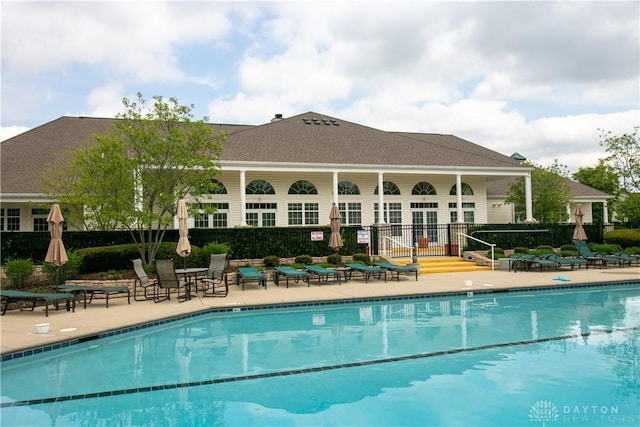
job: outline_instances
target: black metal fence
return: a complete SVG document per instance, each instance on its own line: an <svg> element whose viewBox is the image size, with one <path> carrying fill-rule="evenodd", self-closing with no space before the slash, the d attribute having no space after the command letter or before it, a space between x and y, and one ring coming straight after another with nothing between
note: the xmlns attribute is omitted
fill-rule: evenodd
<svg viewBox="0 0 640 427"><path fill-rule="evenodd" d="M341 229L344 246L339 252L344 255L356 253L384 254L393 257L411 256L413 246L417 247L417 256L457 256L460 242L462 249L481 250L488 247L472 239L465 238L463 234L494 244L503 249L511 249L518 246L534 248L540 245L548 245L555 247L570 243L575 225L571 224L452 224L430 225L375 225L362 227L348 226ZM189 235L192 245L202 247L209 243L225 243L232 249L232 259L261 259L272 254L282 258L303 255L318 257L329 255L332 251L328 246L330 227L266 228L190 229ZM31 259L39 264L43 261L49 242L49 232L0 232L1 260L3 264L9 259ZM72 231L63 233L63 240L67 250L134 243L129 232L86 232ZM601 224L586 224L585 229L590 242L602 243L605 230L614 228ZM178 240L178 230L167 230L163 240L169 242Z"/></svg>

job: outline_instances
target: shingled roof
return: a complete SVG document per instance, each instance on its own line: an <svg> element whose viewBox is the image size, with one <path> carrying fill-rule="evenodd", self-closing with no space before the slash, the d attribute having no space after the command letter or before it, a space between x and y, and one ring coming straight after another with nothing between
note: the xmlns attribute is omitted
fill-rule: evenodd
<svg viewBox="0 0 640 427"><path fill-rule="evenodd" d="M215 132L226 131L229 135L220 157L223 168L225 162L250 162L288 164L320 164L349 165L438 167L519 168L521 163L511 158L452 135L430 134L384 131L313 112L308 112L296 116L272 121L262 125L243 125L211 124ZM4 141L0 144L1 158L0 193L5 194L39 194L38 174L52 159L55 153L59 153L96 143L94 136L107 132L114 119L65 116Z"/></svg>
<svg viewBox="0 0 640 427"><path fill-rule="evenodd" d="M388 132L312 112L308 112L299 115L257 126L233 133L223 145L221 160L250 161L262 162L355 165L378 165L474 167L519 167L520 163L509 157L492 151L452 135Z"/></svg>

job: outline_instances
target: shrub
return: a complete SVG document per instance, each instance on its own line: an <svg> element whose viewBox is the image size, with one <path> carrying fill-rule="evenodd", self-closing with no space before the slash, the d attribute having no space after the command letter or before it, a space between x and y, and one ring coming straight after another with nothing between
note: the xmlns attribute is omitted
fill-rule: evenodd
<svg viewBox="0 0 640 427"><path fill-rule="evenodd" d="M560 252L568 251L572 251L576 253L577 254L578 252L576 247L572 244L565 244L560 247Z"/></svg>
<svg viewBox="0 0 640 427"><path fill-rule="evenodd" d="M212 254L229 254L231 251L227 243L213 243L209 243L202 247L200 251L200 255L201 259L200 263L203 265L209 265Z"/></svg>
<svg viewBox="0 0 640 427"><path fill-rule="evenodd" d="M524 254L528 254L530 252L529 249L530 248L522 247L515 247L514 249L514 253Z"/></svg>
<svg viewBox="0 0 640 427"><path fill-rule="evenodd" d="M640 247L637 246L634 246L632 247L627 248L623 251L627 254L632 255L640 255Z"/></svg>
<svg viewBox="0 0 640 427"><path fill-rule="evenodd" d="M578 251L574 248L573 250L561 250L559 255L562 257L578 257L579 255Z"/></svg>
<svg viewBox="0 0 640 427"><path fill-rule="evenodd" d="M536 247L536 251L539 253L544 253L551 254L555 253L555 252L552 246L546 245L540 245Z"/></svg>
<svg viewBox="0 0 640 427"><path fill-rule="evenodd" d="M332 255L327 256L327 263L334 265L341 265L342 263L342 257L341 255L337 253L330 254Z"/></svg>
<svg viewBox="0 0 640 427"><path fill-rule="evenodd" d="M266 256L263 260L263 265L267 267L272 267L279 266L280 264L280 258L274 255Z"/></svg>
<svg viewBox="0 0 640 427"><path fill-rule="evenodd" d="M295 269L301 270L305 268L305 265L301 263L295 263L291 264L291 267ZM308 263L307 265L309 265Z"/></svg>
<svg viewBox="0 0 640 427"><path fill-rule="evenodd" d="M619 252L623 249L619 246L621 245L613 244L599 244L591 243L587 246L594 252L600 253L605 255L612 254L618 252Z"/></svg>
<svg viewBox="0 0 640 427"><path fill-rule="evenodd" d="M83 262L82 256L75 252L71 252L67 254L68 256L68 261L60 266L57 267L49 263L44 263L42 269L43 274L45 274L51 284L65 283L64 281L77 275Z"/></svg>
<svg viewBox="0 0 640 427"><path fill-rule="evenodd" d="M640 229L622 229L610 231L604 234L604 242L611 244L616 244L624 248L632 247L636 246L640 246Z"/></svg>
<svg viewBox="0 0 640 427"><path fill-rule="evenodd" d="M104 280L118 280L122 279L122 276L118 271L114 270L109 270L109 271L103 274L102 276Z"/></svg>
<svg viewBox="0 0 640 427"><path fill-rule="evenodd" d="M495 247L494 250L494 252L496 255L501 254L499 255L504 255L505 253L504 249L499 247Z"/></svg>
<svg viewBox="0 0 640 427"><path fill-rule="evenodd" d="M4 271L12 286L17 289L21 289L27 287L29 284L29 280L34 272L35 268L32 260L28 259L17 259L13 260L9 260L5 265Z"/></svg>
<svg viewBox="0 0 640 427"><path fill-rule="evenodd" d="M360 262L366 265L372 264L371 263L371 261L370 256L365 253L354 253L352 257L353 261L356 262Z"/></svg>
<svg viewBox="0 0 640 427"><path fill-rule="evenodd" d="M300 255L296 257L294 261L295 264L305 264L309 265L313 264L313 258L309 255Z"/></svg>

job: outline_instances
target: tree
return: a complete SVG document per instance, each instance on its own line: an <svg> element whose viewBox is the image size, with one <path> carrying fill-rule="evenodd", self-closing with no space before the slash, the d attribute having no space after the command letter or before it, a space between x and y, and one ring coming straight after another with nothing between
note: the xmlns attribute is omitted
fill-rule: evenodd
<svg viewBox="0 0 640 427"><path fill-rule="evenodd" d="M640 219L640 127L635 127L632 134L615 135L610 131L605 131L599 128L601 141L600 145L604 147L609 156L603 160L620 176L620 182L621 190L617 209L618 217L632 221L635 219Z"/></svg>
<svg viewBox="0 0 640 427"><path fill-rule="evenodd" d="M161 242L177 211L177 200L189 196L195 204L204 189L209 188L211 180L219 171L220 144L227 137L224 133L216 134L206 122L207 118L192 120L193 105L187 106L180 105L175 97L166 101L160 96L154 96L150 106L139 92L136 100L122 99L126 111L117 115L109 132L94 137L97 143L74 151L69 164L62 167L58 164L41 175L45 192L54 195L61 202L73 207L87 228L104 230L125 229L129 230L135 243L139 245L141 257L145 265L153 260Z"/></svg>
<svg viewBox="0 0 640 427"><path fill-rule="evenodd" d="M596 167L590 168L581 168L572 176L575 181L588 186L602 191L615 197L608 205L608 209L612 216L617 209L616 205L618 197L620 194L620 178L617 172L610 166L601 159L599 163ZM593 203L593 222L604 222L602 203Z"/></svg>
<svg viewBox="0 0 640 427"><path fill-rule="evenodd" d="M568 168L555 160L552 166L544 167L529 162L524 164L533 168L531 175L533 216L540 222L562 222L568 219L566 207L573 198L566 178ZM526 217L525 190L525 177L519 177L508 188L506 202L514 204L516 215L521 219Z"/></svg>

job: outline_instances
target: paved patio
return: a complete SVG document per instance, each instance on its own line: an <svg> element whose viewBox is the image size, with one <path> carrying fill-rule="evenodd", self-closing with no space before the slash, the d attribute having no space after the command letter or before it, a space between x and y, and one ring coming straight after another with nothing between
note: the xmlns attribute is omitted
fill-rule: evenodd
<svg viewBox="0 0 640 427"><path fill-rule="evenodd" d="M579 284L636 281L640 287L640 267L613 268L603 269L517 272L497 271L426 274L420 275L417 282L413 276L401 276L399 281L370 279L366 284L363 279L355 278L340 285L332 282L318 286L314 279L310 288L301 283L278 287L269 279L267 290L248 283L244 292L234 284L230 284L230 292L226 298L196 298L180 304L175 298L155 304L151 301L132 301L129 306L125 298L111 298L108 310L102 299L96 300L85 309L78 305L75 312L50 310L48 318L44 316L44 308L38 308L34 311L8 311L1 319L0 352L4 354L57 342L70 340L94 335L98 333L217 307L239 307L257 305L280 304L315 301L323 301L438 293L453 293L535 287L556 287ZM36 334L36 323L50 323L49 334ZM569 281L554 280L557 276L568 277Z"/></svg>

